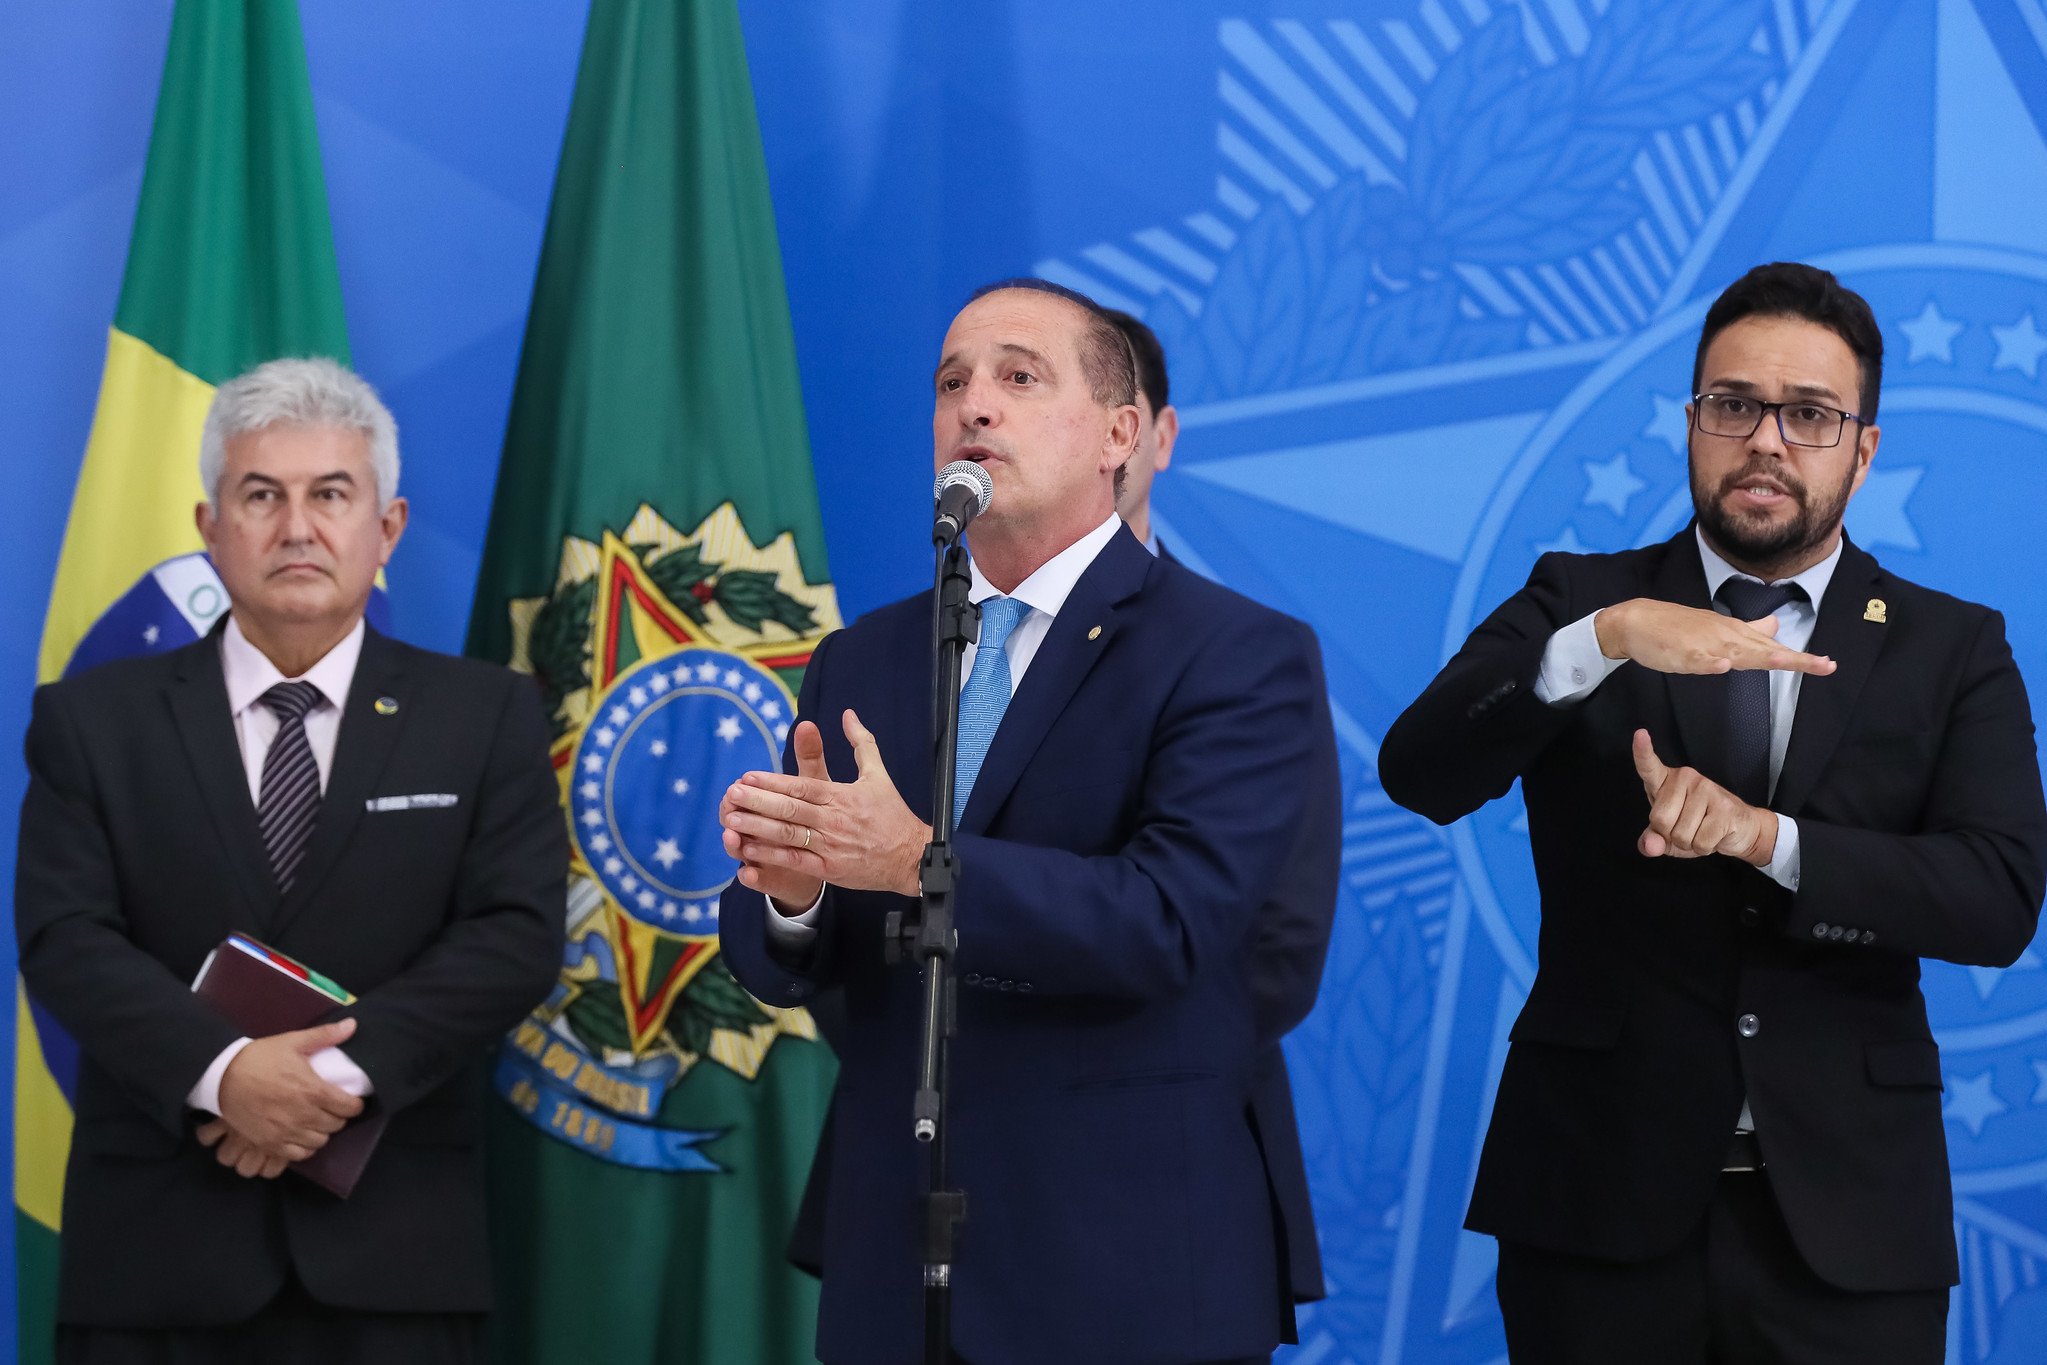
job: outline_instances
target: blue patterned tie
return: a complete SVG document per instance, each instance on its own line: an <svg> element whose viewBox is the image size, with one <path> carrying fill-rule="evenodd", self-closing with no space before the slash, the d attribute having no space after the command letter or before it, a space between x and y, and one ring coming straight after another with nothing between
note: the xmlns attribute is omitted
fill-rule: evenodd
<svg viewBox="0 0 2047 1365"><path fill-rule="evenodd" d="M979 635L973 669L961 692L956 769L956 789L953 824L956 829L975 782L1012 695L1012 683L1005 643L1031 607L1016 599L998 596L982 601Z"/></svg>

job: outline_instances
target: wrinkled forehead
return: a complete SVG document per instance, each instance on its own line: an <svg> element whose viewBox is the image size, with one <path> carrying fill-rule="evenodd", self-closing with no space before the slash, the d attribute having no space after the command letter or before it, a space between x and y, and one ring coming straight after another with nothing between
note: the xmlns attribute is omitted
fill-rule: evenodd
<svg viewBox="0 0 2047 1365"><path fill-rule="evenodd" d="M334 471L368 475L373 469L370 434L354 428L321 423L280 422L232 435L223 442L224 472L230 475L263 474L275 477L316 477Z"/></svg>
<svg viewBox="0 0 2047 1365"><path fill-rule="evenodd" d="M1041 291L1017 288L999 290L972 301L955 316L944 338L941 360L1011 349L1029 350L1058 361L1074 361L1088 318L1078 304Z"/></svg>

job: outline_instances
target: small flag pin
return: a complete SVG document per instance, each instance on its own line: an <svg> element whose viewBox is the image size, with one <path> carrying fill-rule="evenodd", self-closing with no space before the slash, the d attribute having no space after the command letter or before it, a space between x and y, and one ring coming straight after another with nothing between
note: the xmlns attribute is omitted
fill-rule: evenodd
<svg viewBox="0 0 2047 1365"><path fill-rule="evenodd" d="M1089 630L1087 638L1092 641L1099 638L1102 632L1101 626L1096 625Z"/></svg>
<svg viewBox="0 0 2047 1365"><path fill-rule="evenodd" d="M399 703L395 698L388 696L380 696L374 701L373 708L377 715L387 716L396 714L399 709Z"/></svg>
<svg viewBox="0 0 2047 1365"><path fill-rule="evenodd" d="M1865 611L1864 620L1875 623L1887 623L1887 604L1881 599L1873 598L1868 601Z"/></svg>

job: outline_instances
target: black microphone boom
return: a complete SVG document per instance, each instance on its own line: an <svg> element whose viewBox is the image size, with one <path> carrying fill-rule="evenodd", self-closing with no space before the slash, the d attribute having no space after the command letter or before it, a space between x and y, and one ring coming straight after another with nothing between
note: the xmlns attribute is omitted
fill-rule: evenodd
<svg viewBox="0 0 2047 1365"><path fill-rule="evenodd" d="M948 464L939 472L934 487L935 510L933 532L933 544L943 548L956 542L973 519L988 508L994 491L991 477L977 464L968 460L957 460Z"/></svg>

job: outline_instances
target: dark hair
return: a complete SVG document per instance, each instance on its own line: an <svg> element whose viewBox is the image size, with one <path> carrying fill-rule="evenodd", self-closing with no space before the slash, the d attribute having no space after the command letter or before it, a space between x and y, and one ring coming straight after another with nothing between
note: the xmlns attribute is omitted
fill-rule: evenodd
<svg viewBox="0 0 2047 1365"><path fill-rule="evenodd" d="M1114 309L1103 309L1104 314L1123 334L1132 351L1138 389L1147 401L1154 417L1169 403L1169 379L1165 355L1160 341L1147 324L1129 313Z"/></svg>
<svg viewBox="0 0 2047 1365"><path fill-rule="evenodd" d="M1136 402L1136 381L1130 345L1107 311L1083 293L1038 277L1016 277L992 282L971 292L968 304L994 293L1017 289L1055 296L1079 308L1086 316L1086 325L1079 348L1082 367L1094 400L1108 408Z"/></svg>
<svg viewBox="0 0 2047 1365"><path fill-rule="evenodd" d="M1882 375L1883 343L1880 329L1867 302L1829 272L1803 263L1779 262L1756 266L1727 288L1710 307L1703 324L1695 359L1692 388L1699 391L1706 353L1711 341L1732 324L1747 317L1788 317L1806 320L1832 331L1844 341L1857 360L1860 372L1859 417L1873 422L1877 414Z"/></svg>

